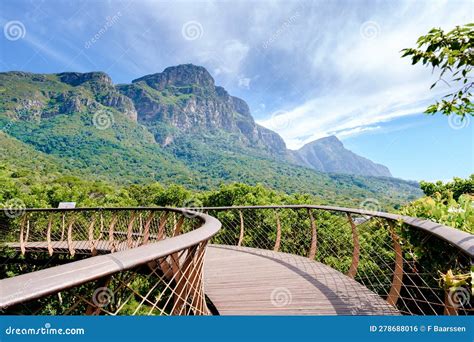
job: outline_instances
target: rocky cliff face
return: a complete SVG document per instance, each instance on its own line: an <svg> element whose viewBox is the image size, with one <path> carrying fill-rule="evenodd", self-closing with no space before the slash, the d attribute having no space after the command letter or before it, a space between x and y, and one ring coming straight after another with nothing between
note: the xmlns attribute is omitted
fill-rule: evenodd
<svg viewBox="0 0 474 342"><path fill-rule="evenodd" d="M174 139L173 135L187 133L214 133L220 131L234 134L241 143L251 146L267 148L270 152L278 154L286 153L286 146L283 140L279 135L256 124L250 113L248 105L241 99L229 95L225 89L216 85L212 77L205 68L188 64L167 68L161 73L145 76L135 80L131 84L117 86L120 92L133 100L138 113L138 121L149 126L157 123L166 124L176 129L164 134L157 134L157 138L161 144L166 144Z"/></svg>
<svg viewBox="0 0 474 342"><path fill-rule="evenodd" d="M8 116L19 119L39 120L61 114L69 114L77 112L94 112L101 109L112 108L124 114L132 120L136 120L137 114L132 101L117 91L109 76L102 72L79 73L73 72L46 75L23 72L9 72L0 74L0 86L5 89L3 93L3 109Z"/></svg>
<svg viewBox="0 0 474 342"><path fill-rule="evenodd" d="M329 137L309 143L297 151L287 150L285 143L278 134L255 123L248 106L244 100L230 95L223 87L216 86L213 78L204 67L187 64L166 68L163 72L144 76L135 80L130 84L114 85L110 77L102 72L77 73L71 72L47 75L18 72L0 73L0 90L2 94L0 101L0 113L14 119L39 121L62 114L84 113L88 115L100 110L112 110L118 115L123 115L144 125L153 134L155 141L163 147L168 147L176 156L200 161L210 153L220 161L238 156L251 155L260 158L270 157L281 164L288 163L303 165L318 171L377 176L390 176L390 171L384 166L374 163L347 150L336 137Z"/></svg>
<svg viewBox="0 0 474 342"><path fill-rule="evenodd" d="M121 94L115 87L110 77L106 73L100 72L80 73L72 72L56 74L60 81L75 87L81 86L89 90L94 100L104 106L113 108L123 113L132 120L137 120L137 114L133 102L127 97ZM93 104L90 102L81 103L81 99L73 100L74 104L71 109L77 111L82 109L81 104L88 108Z"/></svg>
<svg viewBox="0 0 474 342"><path fill-rule="evenodd" d="M311 142L305 145L296 152L296 154L302 164L315 170L325 172L341 173L362 175L375 176L383 176L392 177L389 169L383 165L377 164L346 149L341 142L334 135Z"/></svg>

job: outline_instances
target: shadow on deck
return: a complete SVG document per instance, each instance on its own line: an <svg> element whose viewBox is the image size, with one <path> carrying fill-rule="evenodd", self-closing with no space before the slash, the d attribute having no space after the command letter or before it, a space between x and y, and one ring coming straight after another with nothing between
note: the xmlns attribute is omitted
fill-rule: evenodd
<svg viewBox="0 0 474 342"><path fill-rule="evenodd" d="M379 296L354 280L343 274L323 264L296 255L252 248L217 245L209 245L204 265L205 292L221 315L396 315L400 313Z"/></svg>

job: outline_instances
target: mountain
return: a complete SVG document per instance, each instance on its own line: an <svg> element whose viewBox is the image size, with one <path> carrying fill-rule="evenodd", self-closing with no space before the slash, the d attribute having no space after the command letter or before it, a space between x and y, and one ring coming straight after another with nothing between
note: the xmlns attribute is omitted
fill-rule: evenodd
<svg viewBox="0 0 474 342"><path fill-rule="evenodd" d="M317 171L325 172L340 173L374 176L380 176L391 177L391 173L387 167L373 162L346 149L342 143L334 136L330 136L308 143L295 152L303 164Z"/></svg>
<svg viewBox="0 0 474 342"><path fill-rule="evenodd" d="M299 153L288 150L284 142L278 134L255 123L244 100L229 95L225 89L215 85L214 80L205 68L192 65L182 65L168 68L161 73L144 76L128 84L114 85L109 76L101 72L80 73L38 74L23 72L0 72L0 129L3 133L3 141L10 146L21 146L22 151L28 151L28 161L11 151L2 155L0 162L11 168L24 168L26 163L32 167L47 168L54 164L53 170L92 179L101 179L119 183L142 183L156 181L166 184L176 183L197 189L213 188L224 182L241 182L253 185L259 183L289 193L310 193L320 198L321 203L346 203L365 198L382 198L388 203L400 203L421 195L418 184L392 178L317 172ZM38 158L32 157L37 152Z"/></svg>
<svg viewBox="0 0 474 342"><path fill-rule="evenodd" d="M278 134L255 123L248 106L244 100L230 95L224 88L215 85L214 80L207 70L203 67L188 64L166 68L163 72L145 76L135 80L130 85L118 85L118 90L132 100L138 113L138 121L151 129L155 133L156 141L163 145L168 145L180 134L215 134L222 131L232 134L238 141L244 145L276 154L287 154L286 146L283 140Z"/></svg>

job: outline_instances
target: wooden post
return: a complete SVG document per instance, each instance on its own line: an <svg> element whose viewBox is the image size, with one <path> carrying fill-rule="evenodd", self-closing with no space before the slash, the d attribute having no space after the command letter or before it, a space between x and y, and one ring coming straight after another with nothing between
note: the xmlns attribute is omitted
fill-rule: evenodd
<svg viewBox="0 0 474 342"><path fill-rule="evenodd" d="M276 209L275 214L276 216L277 232L274 248L273 250L276 252L278 252L280 248L281 238L281 227L280 220L279 216L278 209Z"/></svg>
<svg viewBox="0 0 474 342"><path fill-rule="evenodd" d="M102 238L104 233L107 233L104 230L104 220L102 211L100 211L100 233L98 238L99 242Z"/></svg>
<svg viewBox="0 0 474 342"><path fill-rule="evenodd" d="M164 212L160 218L160 220L159 227L156 240L158 241L163 239L165 236L166 235L165 232L166 223L167 223L168 214L166 211L165 214Z"/></svg>
<svg viewBox="0 0 474 342"><path fill-rule="evenodd" d="M240 246L242 245L244 234L244 223L243 214L241 210L239 210L240 224L240 233L238 242L237 246L241 247Z"/></svg>
<svg viewBox="0 0 474 342"><path fill-rule="evenodd" d="M145 223L144 230L143 240L142 244L147 244L149 239L149 234L150 226L154 217L155 212L153 211L151 211Z"/></svg>
<svg viewBox="0 0 474 342"><path fill-rule="evenodd" d="M30 228L30 222L28 219L26 229L25 239L25 243L28 242L29 238Z"/></svg>
<svg viewBox="0 0 474 342"><path fill-rule="evenodd" d="M61 237L60 241L63 241L64 240L65 230L65 213L63 213L62 216L62 226Z"/></svg>
<svg viewBox="0 0 474 342"><path fill-rule="evenodd" d="M311 243L310 248L308 254L308 258L312 260L315 258L317 250L317 227L312 212L310 208L307 209L307 210L309 218L310 218L311 230Z"/></svg>
<svg viewBox="0 0 474 342"><path fill-rule="evenodd" d="M354 278L357 272L360 254L360 248L358 236L357 228L354 222L353 221L350 213L346 213L349 222L351 226L353 242L353 249L352 262L349 270L347 274L350 278Z"/></svg>
<svg viewBox="0 0 474 342"><path fill-rule="evenodd" d="M72 232L74 221L74 217L72 217L68 227L67 241L70 254L73 256L75 255L75 250L73 245L73 241Z"/></svg>
<svg viewBox="0 0 474 342"><path fill-rule="evenodd" d="M51 240L51 236L52 220L52 215L50 215L50 218L48 223L47 232L47 246L50 257L51 256L53 255L53 250Z"/></svg>
<svg viewBox="0 0 474 342"><path fill-rule="evenodd" d="M136 215L136 212L134 211L133 210L130 221L128 225L127 232L127 246L128 248L132 248L133 246L133 227Z"/></svg>
<svg viewBox="0 0 474 342"><path fill-rule="evenodd" d="M180 234L181 233L181 229L184 222L184 216L181 216L175 225L174 228L173 236L176 236Z"/></svg>
<svg viewBox="0 0 474 342"><path fill-rule="evenodd" d="M111 222L109 228L109 247L111 252L114 252L115 250L114 237L114 229L117 219L117 217L115 213L114 214L111 220Z"/></svg>
<svg viewBox="0 0 474 342"><path fill-rule="evenodd" d="M394 225L392 221L388 221L390 232L393 242L393 246L395 253L395 267L393 275L392 284L390 291L387 298L387 302L393 306L396 306L400 293L402 285L403 275L403 257L398 235L396 234Z"/></svg>
<svg viewBox="0 0 474 342"><path fill-rule="evenodd" d="M91 253L91 255L95 256L97 253L96 246L96 242L94 239L94 232L95 218L94 216L89 226L89 232L88 236Z"/></svg>
<svg viewBox="0 0 474 342"><path fill-rule="evenodd" d="M20 247L22 255L25 255L26 249L25 245L26 243L25 239L24 238L24 228L27 223L27 221L29 225L28 214L25 214L25 215L22 222L20 230Z"/></svg>

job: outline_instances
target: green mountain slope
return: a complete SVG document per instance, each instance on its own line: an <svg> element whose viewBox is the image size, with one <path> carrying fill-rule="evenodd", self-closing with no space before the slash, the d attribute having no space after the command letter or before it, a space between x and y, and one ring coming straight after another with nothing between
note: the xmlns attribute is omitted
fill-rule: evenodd
<svg viewBox="0 0 474 342"><path fill-rule="evenodd" d="M320 173L297 164L279 136L255 123L244 101L231 96L222 88L214 86L213 80L203 67L186 66L171 68L168 73L151 75L134 81L131 85L114 86L105 73L66 73L51 75L32 74L20 72L0 73L0 128L3 132L2 145L12 145L11 149L24 149L26 158L14 153L2 153L2 162L16 167L28 164L34 167L57 170L59 174L69 173L87 179L100 179L122 184L158 181L165 184L177 183L195 189L211 189L222 183L241 182L253 185L259 183L289 193L303 192L313 194L326 203L358 203L366 198L378 198L390 205L401 203L419 196L420 192L416 183L390 178L370 177Z"/></svg>

